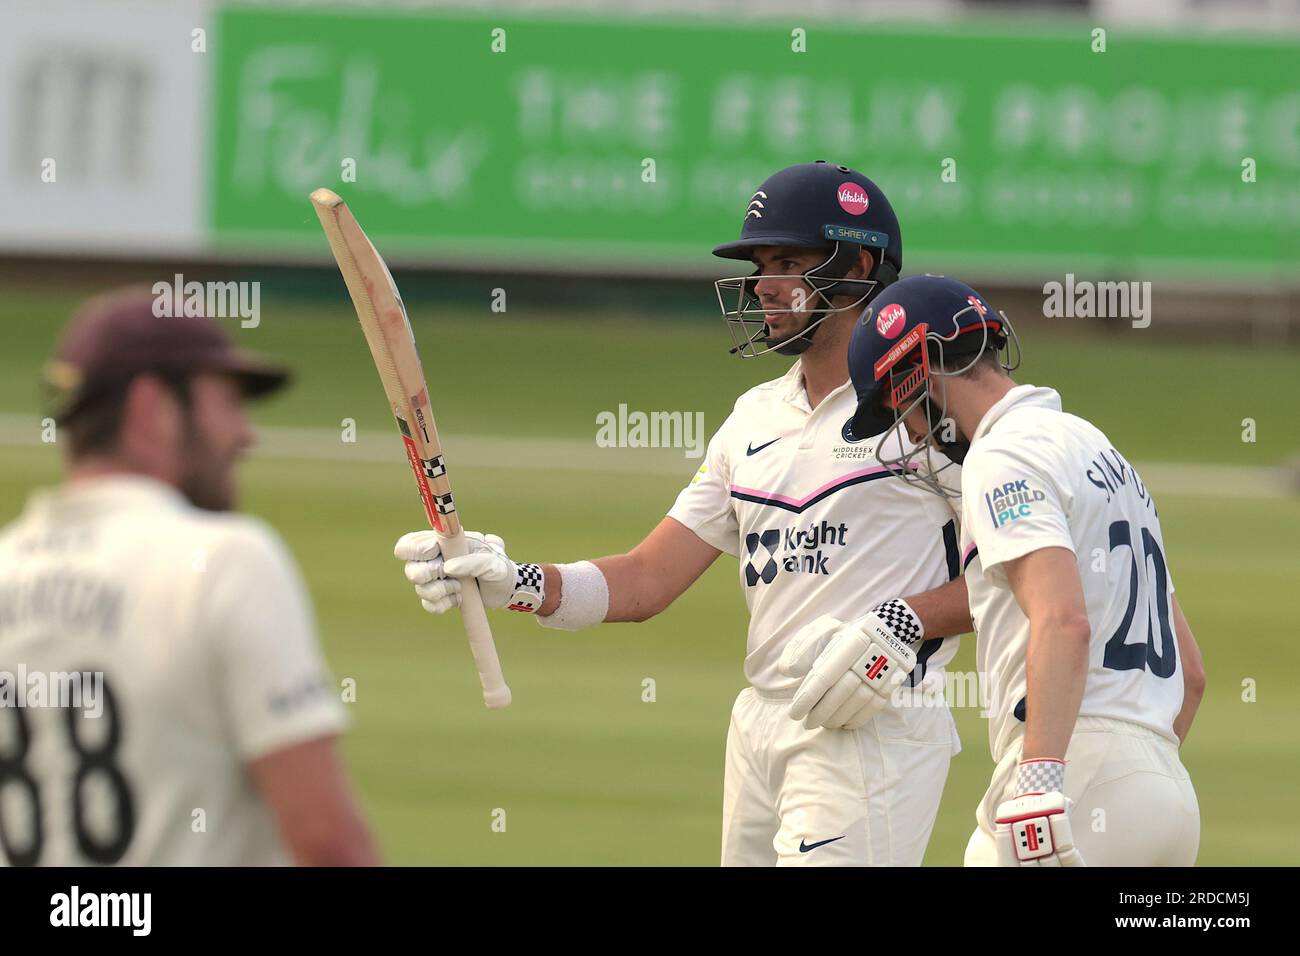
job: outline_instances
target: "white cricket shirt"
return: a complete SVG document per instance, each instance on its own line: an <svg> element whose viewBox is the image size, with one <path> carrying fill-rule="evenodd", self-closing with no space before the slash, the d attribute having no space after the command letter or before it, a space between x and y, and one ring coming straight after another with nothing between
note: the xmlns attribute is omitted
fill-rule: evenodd
<svg viewBox="0 0 1300 956"><path fill-rule="evenodd" d="M990 747L996 760L1023 733L1029 624L1007 582L1004 563L1043 548L1062 547L1075 553L1092 634L1088 672L1079 715L1129 720L1176 741L1173 722L1183 703L1183 681L1172 621L1173 588L1155 503L1137 474L1102 432L1085 420L1063 412L1056 391L1023 384L1012 389L981 419L962 469L963 508L962 545L972 615L977 633L977 665L990 691Z"/></svg>
<svg viewBox="0 0 1300 956"><path fill-rule="evenodd" d="M750 613L744 675L760 693L791 693L800 683L779 673L778 664L784 645L799 629L825 613L844 620L860 617L879 601L918 593L941 585L960 573L956 516L944 500L887 472L874 458L878 437L854 442L845 437L857 403L851 381L830 392L814 411L810 407L802 381L801 362L796 361L785 376L750 389L737 400L733 411L711 439L703 464L667 514L711 545L739 559L739 578ZM919 682L927 670L944 666L957 651L958 637L922 641L912 682Z"/></svg>
<svg viewBox="0 0 1300 956"><path fill-rule="evenodd" d="M19 518L0 533L0 679L27 687L27 707L0 707L0 750L12 764L0 800L4 837L0 862L63 865L116 862L128 865L256 865L288 862L269 808L255 790L247 764L274 751L338 732L345 726L342 704L321 657L307 594L292 559L274 532L256 518L196 510L173 488L141 476L112 476L35 493ZM83 695L80 706L58 707L30 696L37 683L75 673L103 673L97 717ZM82 695L95 692L93 677L82 681Z"/></svg>

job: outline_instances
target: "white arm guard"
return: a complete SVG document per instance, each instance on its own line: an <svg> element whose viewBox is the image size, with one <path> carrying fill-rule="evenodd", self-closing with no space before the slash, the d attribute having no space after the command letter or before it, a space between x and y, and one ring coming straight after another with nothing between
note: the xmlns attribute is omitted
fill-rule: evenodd
<svg viewBox="0 0 1300 956"><path fill-rule="evenodd" d="M555 565L561 576L561 597L559 606L550 616L536 615L537 622L545 627L569 630L577 630L603 622L608 612L609 602L608 582L600 569L590 561L581 561L576 563Z"/></svg>

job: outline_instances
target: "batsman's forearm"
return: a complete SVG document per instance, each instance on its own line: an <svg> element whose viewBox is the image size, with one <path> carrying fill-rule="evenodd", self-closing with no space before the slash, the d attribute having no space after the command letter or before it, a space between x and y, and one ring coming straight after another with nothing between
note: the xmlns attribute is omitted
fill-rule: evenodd
<svg viewBox="0 0 1300 956"><path fill-rule="evenodd" d="M660 612L671 602L671 598L666 598L662 586L663 582L647 571L635 552L598 558L593 561L605 576L608 585L609 605L605 620L609 622L638 622L647 620Z"/></svg>
<svg viewBox="0 0 1300 956"><path fill-rule="evenodd" d="M619 554L591 560L605 577L609 596L609 608L605 618L606 622L643 621L659 611L658 596L652 592L650 576L642 573L634 556L630 554ZM563 594L562 576L555 564L543 564L542 569L544 580L545 598L537 613L548 617L559 607Z"/></svg>
<svg viewBox="0 0 1300 956"><path fill-rule="evenodd" d="M923 623L925 639L939 638L969 633L973 628L969 608L967 587L964 577L959 577L936 588L904 598Z"/></svg>
<svg viewBox="0 0 1300 956"><path fill-rule="evenodd" d="M1026 732L1023 751L1025 758L1064 758L1078 717L1086 680L1091 632L1086 617L1080 621L1031 621L1027 657Z"/></svg>
<svg viewBox="0 0 1300 956"><path fill-rule="evenodd" d="M708 568L721 552L672 517L664 517L644 540L629 552L598 558L592 561L604 577L608 603L604 618L605 622L637 622L646 620L664 610ZM539 613L547 617L560 607L563 586L562 575L554 565L543 565L545 598Z"/></svg>

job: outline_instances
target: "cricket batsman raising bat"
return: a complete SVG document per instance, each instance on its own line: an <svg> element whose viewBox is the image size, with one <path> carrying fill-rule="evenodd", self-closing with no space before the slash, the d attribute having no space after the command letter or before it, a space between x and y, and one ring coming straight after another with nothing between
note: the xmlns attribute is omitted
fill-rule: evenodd
<svg viewBox="0 0 1300 956"><path fill-rule="evenodd" d="M406 449L430 525L437 534L444 554L450 557L467 554L468 546L455 505L437 429L430 406L426 382L405 308L387 267L341 198L323 187L310 195L350 294ZM485 704L490 708L505 708L511 701L478 589L471 578L461 597L461 612L483 689Z"/></svg>
<svg viewBox="0 0 1300 956"><path fill-rule="evenodd" d="M762 362L790 361L771 380L746 391L712 439L703 464L656 526L630 551L565 564L517 565L497 536L468 532L469 556L452 557L434 532L410 532L394 548L426 611L439 614L480 596L487 607L530 610L543 627L573 630L606 622L643 621L663 611L723 553L731 556L750 614L744 671L749 683L734 704L725 758L721 860L726 865L918 865L923 857L957 739L943 696L943 669L970 625L953 508L874 461L880 437L849 428L857 401L848 375L848 336L875 295L893 283L902 267L902 242L897 216L877 184L847 166L813 161L779 170L758 186L741 218L740 238L715 247L714 255L748 266L744 275L718 280L715 287L736 355ZM523 609L517 595L530 589L534 599Z"/></svg>

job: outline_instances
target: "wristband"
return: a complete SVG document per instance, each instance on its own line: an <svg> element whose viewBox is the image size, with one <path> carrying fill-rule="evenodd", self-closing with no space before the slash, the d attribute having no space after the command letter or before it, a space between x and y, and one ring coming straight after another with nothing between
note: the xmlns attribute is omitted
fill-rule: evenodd
<svg viewBox="0 0 1300 956"><path fill-rule="evenodd" d="M1019 761L1018 770L1017 794L1063 792L1063 780L1065 769L1065 761L1054 758L1032 758Z"/></svg>
<svg viewBox="0 0 1300 956"><path fill-rule="evenodd" d="M607 580L598 567L588 560L575 563L555 565L561 577L562 587L559 606L552 614L544 616L539 614L535 619L544 627L572 630L577 630L603 622L608 612L609 597Z"/></svg>

